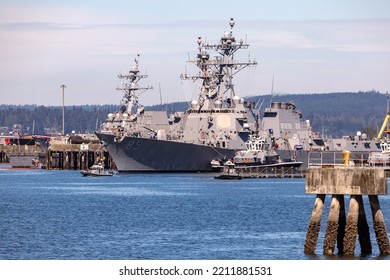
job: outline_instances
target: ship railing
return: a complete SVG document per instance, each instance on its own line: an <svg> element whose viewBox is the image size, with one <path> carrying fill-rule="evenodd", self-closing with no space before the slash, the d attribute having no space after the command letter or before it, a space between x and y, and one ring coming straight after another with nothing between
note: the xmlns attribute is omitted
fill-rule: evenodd
<svg viewBox="0 0 390 280"><path fill-rule="evenodd" d="M344 165L344 159L342 151L316 151L312 152L309 152L308 157L308 166L311 167L324 167L322 168L340 166ZM368 153L358 152L350 154L348 165L351 166L367 166L368 164L367 159L368 161Z"/></svg>
<svg viewBox="0 0 390 280"><path fill-rule="evenodd" d="M388 167L390 166L390 162L388 158L374 158L368 163L370 167Z"/></svg>

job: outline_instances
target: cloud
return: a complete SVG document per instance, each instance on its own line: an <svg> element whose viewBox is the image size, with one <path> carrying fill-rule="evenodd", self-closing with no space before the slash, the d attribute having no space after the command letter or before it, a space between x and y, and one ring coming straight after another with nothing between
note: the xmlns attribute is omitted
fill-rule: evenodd
<svg viewBox="0 0 390 280"><path fill-rule="evenodd" d="M357 20L349 21L345 20L327 21L321 21L310 20L306 21L257 21L251 22L255 27L258 32L250 32L256 36L250 36L256 45L267 47L301 49L326 49L343 52L390 52L390 36L386 35L390 27L390 20Z"/></svg>
<svg viewBox="0 0 390 280"><path fill-rule="evenodd" d="M56 104L61 101L51 93L59 90L59 85L63 83L68 84L67 95L74 104L97 103L115 103L120 100L120 94L114 90L120 82L115 78L119 71L125 73L132 65L132 59L137 53L141 53L141 65L149 74L149 82L157 89L160 82L167 102L189 99L184 93L179 76L185 69L197 71L186 65L189 53L192 59L197 53L196 38L201 36L210 43L217 43L225 30L229 29L228 20L178 20L162 21L152 20L148 23L135 23L118 20L99 23L93 15L82 19L76 16L73 20L60 16L54 20L53 16L43 17L35 21L2 21L0 25L0 91L2 102L13 103L23 100L27 103ZM390 38L387 34L390 29L390 20L322 20L289 21L237 20L233 31L237 39L242 38L250 44L249 52L243 51L242 55L237 54L236 60L249 55L260 63L256 70L251 72L252 77L250 82L247 74L239 73L235 79L238 95L243 96L239 89L246 93L268 93L272 76L276 75L277 84L274 86L285 92L319 92L341 88L350 91L376 88L380 90L390 87L384 74L390 71L389 51ZM147 104L156 104L158 98L153 93L144 97ZM25 92L35 92L27 97ZM247 89L249 83L252 89Z"/></svg>

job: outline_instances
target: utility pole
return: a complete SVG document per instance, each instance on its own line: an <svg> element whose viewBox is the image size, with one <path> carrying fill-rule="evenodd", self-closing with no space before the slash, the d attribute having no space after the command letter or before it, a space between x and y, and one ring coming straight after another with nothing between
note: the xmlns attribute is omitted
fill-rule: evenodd
<svg viewBox="0 0 390 280"><path fill-rule="evenodd" d="M62 88L62 135L64 135L64 90L66 87L65 83L64 85L63 83L60 87Z"/></svg>

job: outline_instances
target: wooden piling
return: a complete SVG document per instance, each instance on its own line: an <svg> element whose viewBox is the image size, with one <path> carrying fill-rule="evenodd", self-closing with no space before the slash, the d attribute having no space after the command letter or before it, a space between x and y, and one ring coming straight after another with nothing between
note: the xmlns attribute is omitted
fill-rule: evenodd
<svg viewBox="0 0 390 280"><path fill-rule="evenodd" d="M90 167L102 158L104 158L105 166L114 170L116 167L108 153L101 144L52 144L49 148L46 154L47 168L50 169L82 170L88 169Z"/></svg>

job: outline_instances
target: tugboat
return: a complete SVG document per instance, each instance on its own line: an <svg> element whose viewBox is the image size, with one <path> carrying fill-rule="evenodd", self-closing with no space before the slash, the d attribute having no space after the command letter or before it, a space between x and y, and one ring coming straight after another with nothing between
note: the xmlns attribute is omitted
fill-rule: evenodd
<svg viewBox="0 0 390 280"><path fill-rule="evenodd" d="M298 169L302 165L302 161L296 161L296 156L291 159L282 159L279 154L277 154L272 144L272 140L268 137L268 138L259 134L258 127L258 117L256 121L257 126L256 130L245 143L246 150L237 151L233 159L227 161L220 167L222 170L221 174L214 177L217 179L232 179L236 177L242 178L244 174L248 177L254 176L246 174L249 169L249 173L253 173L253 171L260 173L267 172L269 171L275 175L283 174L285 170L289 170L293 171ZM217 161L214 159L213 164L214 168L218 167ZM259 174L254 177L260 176Z"/></svg>
<svg viewBox="0 0 390 280"><path fill-rule="evenodd" d="M115 162L119 172L209 172L213 171L211 163L212 159L223 160L233 157L236 151L245 148L245 142L254 129L255 104L244 101L241 97L237 96L234 89L233 76L246 67L257 65L257 61L234 61L234 54L241 49L247 49L249 45L242 40L236 40L233 34L234 21L232 17L230 21L230 31L225 32L218 44L211 44L205 43L200 36L197 41L199 51L195 60L191 62L200 69L199 74L193 76L181 75L182 80L202 81L200 89L198 100L193 100L189 108L183 113L176 113L172 122L171 129L165 130L148 137L136 132L115 134L100 132L96 133ZM209 50L215 51L217 55L209 55ZM167 131L166 135L162 134Z"/></svg>
<svg viewBox="0 0 390 280"><path fill-rule="evenodd" d="M293 167L297 168L301 166L303 162L299 161L296 161L295 156L291 159L282 159L279 154L277 154L275 150L271 148L271 143L267 142L267 138L254 133L246 142L246 150L238 151L233 159L236 166L251 166L274 167Z"/></svg>

